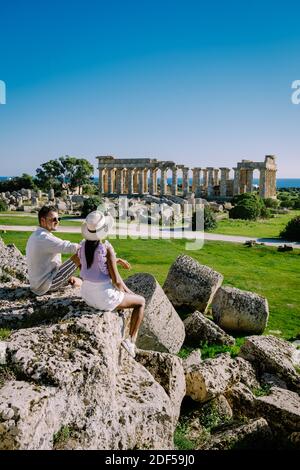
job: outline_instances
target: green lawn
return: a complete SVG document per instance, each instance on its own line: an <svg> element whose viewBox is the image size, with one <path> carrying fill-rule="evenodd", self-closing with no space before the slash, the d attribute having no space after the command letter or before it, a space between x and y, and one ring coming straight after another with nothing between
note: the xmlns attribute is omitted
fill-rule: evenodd
<svg viewBox="0 0 300 470"><path fill-rule="evenodd" d="M9 215L1 214L0 215L0 225L26 226L34 226L38 225L38 220L37 216L31 214L27 216L20 216L8 214ZM81 223L81 221L71 221L68 218L61 220L60 225L63 226L79 226Z"/></svg>
<svg viewBox="0 0 300 470"><path fill-rule="evenodd" d="M219 242L206 242L202 250L194 251L185 251L185 240L152 240L112 239L111 241L119 257L127 259L133 265L130 273L121 269L123 277L139 272L148 272L155 276L159 283L163 284L170 266L178 255L185 252L200 262L215 269L224 275L224 284L255 292L268 298L270 310L270 316L268 326L265 333L274 330L279 330L284 338L289 339L300 333L300 271L299 267L300 259L299 251L280 253L274 247L259 246L251 248L238 244ZM4 234L0 234L6 243L15 243L23 253L30 232L8 232ZM58 234L61 238L73 241L80 241L80 234Z"/></svg>
<svg viewBox="0 0 300 470"><path fill-rule="evenodd" d="M212 230L212 233L231 235L255 237L270 238L277 238L290 219L300 214L300 210L294 210L286 214L276 214L276 217L268 219L264 219L256 221L252 221L229 219L228 218L220 220L216 229Z"/></svg>

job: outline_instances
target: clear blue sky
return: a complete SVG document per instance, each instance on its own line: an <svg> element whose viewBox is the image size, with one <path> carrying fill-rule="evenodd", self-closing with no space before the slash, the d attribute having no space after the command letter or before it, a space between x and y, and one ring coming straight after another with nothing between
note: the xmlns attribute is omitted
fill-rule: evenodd
<svg viewBox="0 0 300 470"><path fill-rule="evenodd" d="M153 157L193 166L233 166L243 158L263 161L265 153L278 155L279 177L300 177L300 106L291 103L292 82L300 78L300 2L250 1L188 1L151 0L21 1L4 2L0 0L0 79L5 81L7 88L7 105L0 105L0 175L18 175L25 171L32 174L41 163L65 154L86 158L96 165L95 156L110 154L120 157Z"/></svg>

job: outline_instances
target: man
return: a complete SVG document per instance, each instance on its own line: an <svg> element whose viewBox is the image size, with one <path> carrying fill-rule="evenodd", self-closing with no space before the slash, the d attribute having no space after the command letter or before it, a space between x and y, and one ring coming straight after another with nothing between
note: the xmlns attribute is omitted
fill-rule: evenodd
<svg viewBox="0 0 300 470"><path fill-rule="evenodd" d="M60 219L58 215L57 207L51 206L43 206L38 213L39 226L33 234L29 237L26 248L26 256L28 268L28 273L31 291L38 295L43 295L50 291L54 291L68 284L68 283L78 288L81 284L81 280L72 275L80 265L80 261L77 255L79 244L63 240L53 235L52 232L57 231ZM118 259L117 262L125 268L130 270L130 265L126 260ZM67 261L62 264L61 255L62 253L74 255Z"/></svg>

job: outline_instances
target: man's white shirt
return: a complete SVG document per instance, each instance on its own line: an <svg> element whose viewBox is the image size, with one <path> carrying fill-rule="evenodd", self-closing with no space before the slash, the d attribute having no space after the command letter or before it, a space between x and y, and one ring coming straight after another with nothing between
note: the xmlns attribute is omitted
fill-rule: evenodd
<svg viewBox="0 0 300 470"><path fill-rule="evenodd" d="M26 247L26 255L30 287L33 292L38 295L42 295L50 289L52 281L62 263L61 254L75 254L79 248L79 244L66 241L60 239L47 230L41 227L38 227L29 238Z"/></svg>

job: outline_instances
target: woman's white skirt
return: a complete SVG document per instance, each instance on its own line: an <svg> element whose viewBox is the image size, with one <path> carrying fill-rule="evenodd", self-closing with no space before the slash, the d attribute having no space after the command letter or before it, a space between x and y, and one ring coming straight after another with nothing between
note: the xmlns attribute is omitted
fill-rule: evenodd
<svg viewBox="0 0 300 470"><path fill-rule="evenodd" d="M119 290L115 288L110 280L103 282L93 282L84 280L81 287L81 296L89 306L105 311L112 311L122 302L124 297L124 293Z"/></svg>

